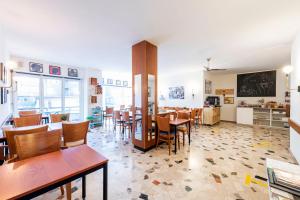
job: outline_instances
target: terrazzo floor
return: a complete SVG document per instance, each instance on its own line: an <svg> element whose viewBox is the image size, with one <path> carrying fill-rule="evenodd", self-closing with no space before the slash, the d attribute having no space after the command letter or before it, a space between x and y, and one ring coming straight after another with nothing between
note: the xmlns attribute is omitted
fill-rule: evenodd
<svg viewBox="0 0 300 200"><path fill-rule="evenodd" d="M255 128L223 122L212 127L204 126L191 133L191 145L182 146L175 156L174 152L169 157L167 145L163 144L158 148L144 153L134 148L129 140L124 140L120 134L113 132L110 127L94 129L88 134L88 144L109 159L108 170L108 199L113 200L139 199L160 200L190 200L218 200L247 199L260 200L269 199L267 186L265 178L267 177L265 167L266 157L294 163L294 159L289 152L289 132L285 130L260 128ZM102 199L102 170L87 176L87 199ZM72 182L72 199L81 199L81 180ZM59 195L61 190L57 189L35 199L67 199Z"/></svg>

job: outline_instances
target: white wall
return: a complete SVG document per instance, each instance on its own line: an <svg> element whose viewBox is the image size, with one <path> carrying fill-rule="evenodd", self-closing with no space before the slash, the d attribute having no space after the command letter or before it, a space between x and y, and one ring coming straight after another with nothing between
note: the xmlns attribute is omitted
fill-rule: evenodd
<svg viewBox="0 0 300 200"><path fill-rule="evenodd" d="M6 48L5 40L4 39L5 37L4 32L2 27L0 25L0 62L4 63L5 66L8 67L8 52ZM9 93L8 97L7 102L6 104L0 104L0 125L1 125L11 112L11 89L9 89ZM7 70L8 74L8 82L5 86L1 81L0 86L0 87L7 86L11 85L10 84L10 76L9 69Z"/></svg>
<svg viewBox="0 0 300 200"><path fill-rule="evenodd" d="M300 34L298 34L298 36L295 40L293 44L292 50L291 63L294 68L293 72L291 74L291 119L293 119L296 123L300 124L300 94L297 90L297 88L300 84ZM290 131L290 149L296 159L299 164L300 162L300 136L295 130L291 128Z"/></svg>
<svg viewBox="0 0 300 200"><path fill-rule="evenodd" d="M203 107L203 72L204 71L200 70L198 71L188 72L177 74L158 74L158 104L161 108L161 106L182 107ZM177 100L169 99L169 87L178 87L180 86L184 86L185 94L183 95L185 95L184 99ZM165 96L165 100L160 99L161 95ZM192 96L193 92L195 94L194 99Z"/></svg>
<svg viewBox="0 0 300 200"><path fill-rule="evenodd" d="M235 99L234 100L234 104L224 104L224 97L220 95L221 103L221 120L230 121L236 121L236 108L238 104L238 102L243 100L247 103L252 104L257 104L258 99L265 99L265 102L272 101L281 102L279 103L284 103L285 97L285 90L286 92L285 83L285 75L282 71L281 69L277 69L276 78L276 97L237 97L237 74L214 74L210 72L205 72L204 75L204 81L207 80L211 80L212 82L212 95L215 95L215 90L218 89L234 89L234 94ZM210 95L205 94L204 97L205 98ZM228 96L233 96L233 95L225 95Z"/></svg>
<svg viewBox="0 0 300 200"><path fill-rule="evenodd" d="M68 68L74 68L78 69L78 76L82 81L82 98L81 100L83 103L82 107L83 111L83 116L81 116L85 119L90 113L91 108L102 105L102 95L98 96L97 103L98 104L91 104L90 101L90 95L94 95L94 91L90 86L90 78L93 77L97 78L99 83L102 77L102 71L99 69L90 68L82 67L75 67L67 65L52 62L44 61L36 59L26 58L15 56L10 56L10 61L14 62L16 66L17 67L13 70L17 72L22 72L31 73L29 70L29 62L35 62L43 64L43 72L42 74L46 75L50 75L49 72L49 65L60 66L61 68L61 75L57 77L68 77ZM37 73L35 74L39 74L41 73Z"/></svg>

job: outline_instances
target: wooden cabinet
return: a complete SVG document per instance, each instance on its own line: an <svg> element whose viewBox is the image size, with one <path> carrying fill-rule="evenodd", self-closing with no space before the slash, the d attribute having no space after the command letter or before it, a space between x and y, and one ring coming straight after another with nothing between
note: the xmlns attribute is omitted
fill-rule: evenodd
<svg viewBox="0 0 300 200"><path fill-rule="evenodd" d="M220 122L220 107L204 107L203 111L204 119L203 117L204 121L204 124L209 125L213 125L219 122Z"/></svg>

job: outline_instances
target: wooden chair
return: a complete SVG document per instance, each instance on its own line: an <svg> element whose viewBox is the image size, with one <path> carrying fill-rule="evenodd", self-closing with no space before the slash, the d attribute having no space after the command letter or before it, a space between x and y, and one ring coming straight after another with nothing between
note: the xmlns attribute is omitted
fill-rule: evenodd
<svg viewBox="0 0 300 200"><path fill-rule="evenodd" d="M196 131L196 125L195 127L196 122L195 124L196 118L196 109L192 109L191 111L191 115L190 118L191 122L190 125L191 123L191 128L194 127Z"/></svg>
<svg viewBox="0 0 300 200"><path fill-rule="evenodd" d="M125 129L125 133L127 128L129 130L129 134L128 135L130 139L130 135L132 132L132 120L130 118L129 112L128 111L124 112L123 111L122 116L123 128Z"/></svg>
<svg viewBox="0 0 300 200"><path fill-rule="evenodd" d="M195 120L196 118L196 122L199 127L200 124L203 125L203 119L202 121L203 112L203 108L198 108L197 111L196 116Z"/></svg>
<svg viewBox="0 0 300 200"><path fill-rule="evenodd" d="M85 144L87 143L87 139L86 139L89 126L89 121L86 121L82 122L70 122L62 123L62 130L64 143L64 147L71 147L80 145Z"/></svg>
<svg viewBox="0 0 300 200"><path fill-rule="evenodd" d="M18 160L22 160L28 158L37 156L53 152L58 151L60 150L61 138L61 133L59 130L55 130L47 132L47 130L41 132L22 135L16 135L15 138L17 156ZM61 193L63 196L64 194L64 190L62 186L60 187ZM72 199L67 199L70 200Z"/></svg>
<svg viewBox="0 0 300 200"><path fill-rule="evenodd" d="M21 117L29 115L37 114L37 111L35 110L29 110L25 111L19 111L19 116Z"/></svg>
<svg viewBox="0 0 300 200"><path fill-rule="evenodd" d="M120 131L121 133L121 129L123 126L123 121L121 117L120 111L114 111L113 114L114 130L116 130L116 126L119 125L120 127Z"/></svg>
<svg viewBox="0 0 300 200"><path fill-rule="evenodd" d="M168 117L163 117L157 116L158 134L157 142L156 147L156 149L160 141L163 141L167 143L169 148L169 156L171 153L171 145L172 141L175 137L175 133L170 131L170 126L169 121L170 123L170 118ZM175 140L175 145L177 145L177 143Z"/></svg>
<svg viewBox="0 0 300 200"><path fill-rule="evenodd" d="M12 162L14 158L15 160L15 155L17 154L16 149L15 136L20 135L25 135L34 133L45 132L48 130L48 125L39 125L41 126L31 127L27 127L19 128L8 130L4 130L4 133L6 137L8 145L10 162L11 160Z"/></svg>
<svg viewBox="0 0 300 200"><path fill-rule="evenodd" d="M14 126L17 127L31 126L40 125L41 123L42 118L42 114L31 114L33 115L28 115L21 117L17 118L13 118Z"/></svg>
<svg viewBox="0 0 300 200"><path fill-rule="evenodd" d="M87 142L87 134L89 126L89 121L85 121L77 123L79 122L73 123L75 122L69 123L71 122L63 123L62 124L62 129L64 141L63 144L64 142L63 148L67 148L76 146L84 144L88 143ZM71 189L71 182L66 184L67 198L68 200L71 199L72 194Z"/></svg>
<svg viewBox="0 0 300 200"><path fill-rule="evenodd" d="M183 141L183 147L185 144L185 136L188 132L188 128L187 125L180 125L182 126L178 126L177 129L179 133L182 133ZM177 115L178 117L176 118L181 119L190 119L190 116L188 112L178 112ZM180 147L180 143L179 141L179 145Z"/></svg>
<svg viewBox="0 0 300 200"><path fill-rule="evenodd" d="M69 121L70 114L68 113L64 114L50 114L50 118L52 123L56 123L64 121ZM66 120L62 120L64 116L65 118L66 116Z"/></svg>
<svg viewBox="0 0 300 200"><path fill-rule="evenodd" d="M105 121L105 125L106 125L106 121L112 119L113 119L113 114L114 110L113 107L106 107L106 109L104 113L103 117Z"/></svg>

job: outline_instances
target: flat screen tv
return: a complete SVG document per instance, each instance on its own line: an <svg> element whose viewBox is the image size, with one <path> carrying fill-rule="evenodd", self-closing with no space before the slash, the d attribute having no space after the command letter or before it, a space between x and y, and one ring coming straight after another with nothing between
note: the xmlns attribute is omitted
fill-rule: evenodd
<svg viewBox="0 0 300 200"><path fill-rule="evenodd" d="M242 74L238 74L237 77L237 97L275 97L276 95L276 70L272 71L268 71L251 73Z"/></svg>

